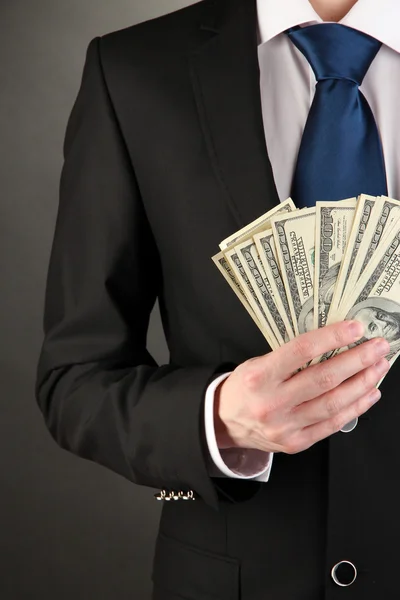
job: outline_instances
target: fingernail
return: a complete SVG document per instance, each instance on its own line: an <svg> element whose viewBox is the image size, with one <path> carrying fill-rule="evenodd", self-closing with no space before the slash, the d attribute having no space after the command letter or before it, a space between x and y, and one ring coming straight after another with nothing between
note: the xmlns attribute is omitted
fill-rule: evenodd
<svg viewBox="0 0 400 600"><path fill-rule="evenodd" d="M381 355L386 356L390 351L390 344L384 339L379 339L375 341L374 348L377 355Z"/></svg>
<svg viewBox="0 0 400 600"><path fill-rule="evenodd" d="M369 399L372 405L373 404L378 401L381 397L381 392L378 390L376 389L370 394Z"/></svg>
<svg viewBox="0 0 400 600"><path fill-rule="evenodd" d="M383 358L375 364L375 367L379 374L383 374L387 372L389 370L390 366L389 362L384 358Z"/></svg>
<svg viewBox="0 0 400 600"><path fill-rule="evenodd" d="M353 336L354 340L358 340L362 338L364 334L364 326L361 322L357 321L350 321L348 326L350 332Z"/></svg>

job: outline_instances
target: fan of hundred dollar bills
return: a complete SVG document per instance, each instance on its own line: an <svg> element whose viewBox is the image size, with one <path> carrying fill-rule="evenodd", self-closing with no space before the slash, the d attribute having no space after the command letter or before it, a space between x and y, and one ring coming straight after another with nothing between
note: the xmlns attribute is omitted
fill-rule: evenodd
<svg viewBox="0 0 400 600"><path fill-rule="evenodd" d="M290 198L220 243L220 251L212 259L230 286L258 326L271 348L275 349L302 333L342 320L353 319L361 321L365 327L365 336L359 343L374 337L385 337L392 349L387 357L392 365L400 353L400 201L384 197L363 196L332 202L318 202L313 208L297 209ZM347 349L346 346L312 361L319 362Z"/></svg>

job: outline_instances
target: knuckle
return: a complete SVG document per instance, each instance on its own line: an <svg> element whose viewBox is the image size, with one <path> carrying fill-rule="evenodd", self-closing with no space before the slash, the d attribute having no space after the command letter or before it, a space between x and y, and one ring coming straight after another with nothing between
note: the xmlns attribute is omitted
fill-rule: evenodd
<svg viewBox="0 0 400 600"><path fill-rule="evenodd" d="M317 372L316 377L316 382L318 387L322 392L331 390L336 387L338 379L337 376L330 366L326 366L323 363Z"/></svg>
<svg viewBox="0 0 400 600"><path fill-rule="evenodd" d="M290 440L285 444L284 448L284 452L289 455L292 455L300 453L304 448L299 440Z"/></svg>
<svg viewBox="0 0 400 600"><path fill-rule="evenodd" d="M267 374L268 368L264 365L262 365L260 360L251 359L241 365L241 374L243 383L249 390L254 391L259 389L263 381Z"/></svg>
<svg viewBox="0 0 400 600"><path fill-rule="evenodd" d="M353 406L354 412L354 416L353 418L357 417L361 415L369 409L366 405L365 401L365 397L361 399L360 399L354 403L354 408Z"/></svg>
<svg viewBox="0 0 400 600"><path fill-rule="evenodd" d="M306 450L318 442L321 441L322 437L321 433L322 432L311 429L307 434L307 441L305 445L304 450Z"/></svg>
<svg viewBox="0 0 400 600"><path fill-rule="evenodd" d="M253 391L259 388L261 383L261 375L260 370L252 367L247 370L243 375L243 383L248 389Z"/></svg>
<svg viewBox="0 0 400 600"><path fill-rule="evenodd" d="M336 433L342 430L346 423L350 422L351 418L347 417L348 418L344 418L343 415L337 415L336 417L332 418L332 433Z"/></svg>
<svg viewBox="0 0 400 600"><path fill-rule="evenodd" d="M313 337L307 335L296 338L292 341L293 347L292 345L293 354L298 357L304 360L304 362L308 362L315 358L316 354L316 344Z"/></svg>
<svg viewBox="0 0 400 600"><path fill-rule="evenodd" d="M363 368L364 367L365 368L369 366L374 362L376 361L376 357L374 352L370 345L366 344L362 344L358 346L357 347L359 360Z"/></svg>
<svg viewBox="0 0 400 600"><path fill-rule="evenodd" d="M365 393L373 387L377 380L376 374L375 374L373 369L366 369L361 372L359 376L361 387L361 393Z"/></svg>
<svg viewBox="0 0 400 600"><path fill-rule="evenodd" d="M263 433L264 437L274 444L276 446L282 448L286 445L287 433L282 427L277 428L276 426L271 426L273 427L267 426L264 422Z"/></svg>
<svg viewBox="0 0 400 600"><path fill-rule="evenodd" d="M368 368L364 373L364 378L365 385L364 392L368 392L373 388L374 388L380 379L381 377L376 371L374 368Z"/></svg>
<svg viewBox="0 0 400 600"><path fill-rule="evenodd" d="M330 395L330 396L326 401L326 409L329 416L329 417L333 417L334 419L339 420L340 418L339 414L341 409L341 404L338 399L336 395Z"/></svg>
<svg viewBox="0 0 400 600"><path fill-rule="evenodd" d="M317 440L313 441L311 437L308 437L307 440L302 443L301 451L304 451L309 449Z"/></svg>
<svg viewBox="0 0 400 600"><path fill-rule="evenodd" d="M258 424L258 426L262 426L264 423L267 418L268 420L268 414L265 410L261 405L260 405L256 407L252 407L251 411L249 411L250 415L250 417L254 423Z"/></svg>
<svg viewBox="0 0 400 600"><path fill-rule="evenodd" d="M253 406L248 406L249 414L251 418L261 426L265 426L269 421L274 410L274 406L272 406L268 403L262 402L257 403L252 405Z"/></svg>
<svg viewBox="0 0 400 600"><path fill-rule="evenodd" d="M342 346L346 345L346 342L342 323L339 323L332 326L332 334L334 341L334 343L337 348L341 348Z"/></svg>

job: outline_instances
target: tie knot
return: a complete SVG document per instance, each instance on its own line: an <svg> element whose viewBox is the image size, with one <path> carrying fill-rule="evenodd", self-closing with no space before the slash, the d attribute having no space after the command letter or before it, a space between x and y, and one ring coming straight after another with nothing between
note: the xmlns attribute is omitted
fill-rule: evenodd
<svg viewBox="0 0 400 600"><path fill-rule="evenodd" d="M355 29L336 23L322 23L322 24L307 26L303 28L297 27L289 29L286 33L292 41L308 60L317 80L326 79L347 79L353 81L360 86L366 74L382 43L374 38Z"/></svg>

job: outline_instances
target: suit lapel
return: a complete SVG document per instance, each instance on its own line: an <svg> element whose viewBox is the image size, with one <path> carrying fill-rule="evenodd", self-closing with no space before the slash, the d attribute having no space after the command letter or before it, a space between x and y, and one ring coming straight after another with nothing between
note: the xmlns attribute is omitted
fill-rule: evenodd
<svg viewBox="0 0 400 600"><path fill-rule="evenodd" d="M263 124L259 83L259 70L257 50L257 25L256 0L219 0L205 3L206 10L201 27L206 40L191 53L191 75L200 120L215 174L239 228L253 220L277 204L279 200L266 148Z"/></svg>

